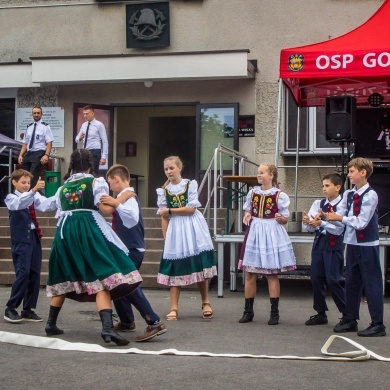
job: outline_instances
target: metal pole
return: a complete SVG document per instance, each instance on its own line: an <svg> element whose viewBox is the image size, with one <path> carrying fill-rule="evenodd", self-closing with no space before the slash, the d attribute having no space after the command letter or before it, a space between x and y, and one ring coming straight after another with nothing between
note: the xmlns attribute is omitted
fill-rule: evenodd
<svg viewBox="0 0 390 390"><path fill-rule="evenodd" d="M13 151L11 147L10 146L9 153L9 163L8 161L9 171L8 188L8 192L11 193L12 189L11 175L13 170L12 163L12 151Z"/></svg>
<svg viewBox="0 0 390 390"><path fill-rule="evenodd" d="M298 182L298 176L299 156L299 150L300 130L300 119L301 109L298 105L297 125L296 146L296 155L295 176L295 183L294 196L295 194L294 201L294 211L296 212L298 207L297 206L297 202Z"/></svg>
<svg viewBox="0 0 390 390"><path fill-rule="evenodd" d="M283 80L279 79L279 88L278 97L277 114L276 135L275 156L275 166L278 167L279 152L280 142L280 135L281 117L281 113L282 93L282 81Z"/></svg>

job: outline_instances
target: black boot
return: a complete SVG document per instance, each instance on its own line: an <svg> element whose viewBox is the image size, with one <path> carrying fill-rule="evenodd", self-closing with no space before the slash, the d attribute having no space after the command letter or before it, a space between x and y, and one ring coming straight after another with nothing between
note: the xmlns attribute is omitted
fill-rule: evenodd
<svg viewBox="0 0 390 390"><path fill-rule="evenodd" d="M278 324L279 318L279 312L278 307L279 301L279 297L275 298L270 298L271 307L270 318L268 322L268 325L274 325Z"/></svg>
<svg viewBox="0 0 390 390"><path fill-rule="evenodd" d="M56 325L58 315L61 309L61 307L57 307L50 305L50 307L48 319L45 327L45 331L47 336L51 336L63 334L64 332L63 330L58 328Z"/></svg>
<svg viewBox="0 0 390 390"><path fill-rule="evenodd" d="M253 310L254 298L245 298L245 305L244 312L242 317L239 321L239 323L245 323L250 322L253 320L254 314Z"/></svg>
<svg viewBox="0 0 390 390"><path fill-rule="evenodd" d="M122 346L127 345L131 342L130 341L120 336L114 329L112 317L112 310L110 309L104 309L100 311L99 312L99 313L103 327L102 330L101 335L103 339L107 344L111 341L115 342L116 344Z"/></svg>

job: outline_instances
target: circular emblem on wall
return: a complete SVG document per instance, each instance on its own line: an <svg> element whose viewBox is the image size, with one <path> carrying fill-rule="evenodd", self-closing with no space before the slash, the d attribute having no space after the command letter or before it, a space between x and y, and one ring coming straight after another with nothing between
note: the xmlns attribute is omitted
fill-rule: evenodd
<svg viewBox="0 0 390 390"><path fill-rule="evenodd" d="M293 54L289 56L288 66L289 70L294 71L292 72L297 72L301 71L304 67L304 59L303 55L299 54Z"/></svg>
<svg viewBox="0 0 390 390"><path fill-rule="evenodd" d="M132 14L129 21L131 31L133 36L138 40L149 40L158 39L164 30L165 24L163 24L166 18L161 11L155 9L145 8Z"/></svg>

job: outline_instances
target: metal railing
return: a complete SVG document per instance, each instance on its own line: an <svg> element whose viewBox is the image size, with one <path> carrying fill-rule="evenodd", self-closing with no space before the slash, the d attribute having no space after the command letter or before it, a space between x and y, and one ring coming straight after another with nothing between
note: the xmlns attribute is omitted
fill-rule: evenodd
<svg viewBox="0 0 390 390"><path fill-rule="evenodd" d="M211 226L211 206L213 206L213 234L217 235L217 209L224 208L224 196L228 189L223 186L223 180L224 172L229 171L234 177L235 175L242 176L247 175L249 171L248 167L257 169L258 163L250 160L244 155L219 143L215 150L212 158L205 172L205 174L199 186L198 192L199 196L207 185L207 201L203 213L209 226ZM237 212L231 220L237 222L242 220L242 210L243 200L238 197L238 207L232 207L237 208ZM236 183L232 183L232 190L236 191ZM238 231L241 231L241 223L237 223ZM229 211L234 213L234 209Z"/></svg>

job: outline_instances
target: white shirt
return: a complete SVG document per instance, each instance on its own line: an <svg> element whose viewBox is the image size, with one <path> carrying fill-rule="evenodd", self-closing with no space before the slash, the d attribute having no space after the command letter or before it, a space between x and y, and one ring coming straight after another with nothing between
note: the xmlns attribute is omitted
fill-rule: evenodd
<svg viewBox="0 0 390 390"><path fill-rule="evenodd" d="M57 208L55 196L47 198L38 193L37 191L34 195L34 192L30 190L30 191L22 193L16 190L15 189L15 193L8 194L4 201L7 207L11 211L21 210L27 208L34 203L34 209L42 212L56 210ZM32 222L31 229L35 229L35 226Z"/></svg>
<svg viewBox="0 0 390 390"><path fill-rule="evenodd" d="M314 232L321 227L323 228L322 234L326 235L326 232L333 235L341 235L344 230L344 225L340 224L336 224L329 222L325 221L321 221L320 227L316 227L306 224L302 224L303 228L309 232ZM321 212L321 208L320 206L321 200L315 200L312 205L308 213L309 217L314 216ZM327 205L329 202L333 206L341 201L341 196L338 197L331 201L326 199L324 204ZM339 208L339 204L337 208Z"/></svg>
<svg viewBox="0 0 390 390"><path fill-rule="evenodd" d="M85 122L81 126L79 134L76 136L75 141L77 143L83 143L83 147L86 149L100 149L102 150L101 154L101 158L107 159L108 153L108 142L107 135L105 127L103 123L95 119L94 118L91 122ZM85 135L88 127L88 123L90 124L88 131L87 145L84 145ZM83 140L79 140L80 134L84 134Z"/></svg>
<svg viewBox="0 0 390 390"><path fill-rule="evenodd" d="M342 223L346 225L346 228L344 236L344 243L347 244L363 246L374 246L379 245L379 240L368 242L357 243L356 230L362 230L368 225L376 210L378 202L378 197L376 192L372 190L367 193L363 197L359 215L354 217L353 212L353 205L351 206L347 216L346 217L348 193L352 192L356 192L360 195L370 187L368 183L357 190L355 186L353 189L345 191L342 199L337 208L337 214L343 216Z"/></svg>
<svg viewBox="0 0 390 390"><path fill-rule="evenodd" d="M34 122L27 127L26 134L22 142L27 145L27 151L33 151L46 150L46 145L54 140L52 132L49 125L39 120L38 122ZM37 124L35 133L34 142L31 149L29 149L30 140L33 132L35 123Z"/></svg>

